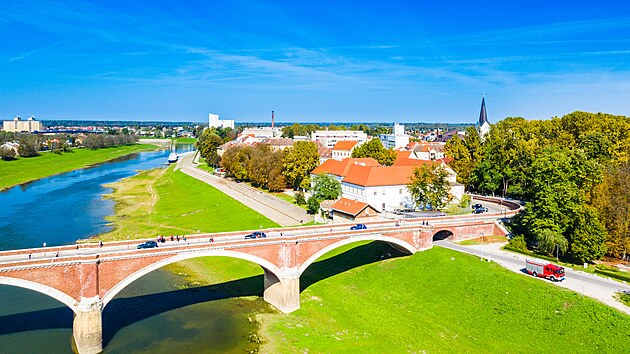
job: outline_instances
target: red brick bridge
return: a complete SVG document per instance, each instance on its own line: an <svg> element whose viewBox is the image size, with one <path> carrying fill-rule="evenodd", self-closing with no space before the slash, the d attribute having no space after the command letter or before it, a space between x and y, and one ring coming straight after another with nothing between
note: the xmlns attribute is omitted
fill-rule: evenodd
<svg viewBox="0 0 630 354"><path fill-rule="evenodd" d="M431 248L434 237L442 235L454 240L462 240L487 235L506 234L505 229L497 223L497 219L514 216L521 207L513 204L511 209L500 213L434 218L410 221L404 220L397 223L393 221L367 223L368 230L349 230L350 224L336 224L332 226L318 226L264 230L268 238L244 239L245 232L194 235L188 236L186 241L169 241L158 248L137 250L138 240L105 243L102 247L97 244L87 244L0 252L0 284L22 287L46 294L69 306L74 312L73 336L79 353L96 353L102 351L102 310L120 291L137 279L150 272L169 264L191 258L211 256L227 256L251 261L261 266L264 271L263 299L283 312L292 312L300 307L300 275L316 260L331 250L350 243L375 240L386 242L395 248L409 254Z"/></svg>

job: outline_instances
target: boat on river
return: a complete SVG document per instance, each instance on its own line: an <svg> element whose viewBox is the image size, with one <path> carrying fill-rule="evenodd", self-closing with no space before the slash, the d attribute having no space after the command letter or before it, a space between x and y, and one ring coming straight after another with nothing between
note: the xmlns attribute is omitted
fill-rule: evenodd
<svg viewBox="0 0 630 354"><path fill-rule="evenodd" d="M179 155L175 152L171 152L168 157L168 163L173 163L178 161L179 157Z"/></svg>

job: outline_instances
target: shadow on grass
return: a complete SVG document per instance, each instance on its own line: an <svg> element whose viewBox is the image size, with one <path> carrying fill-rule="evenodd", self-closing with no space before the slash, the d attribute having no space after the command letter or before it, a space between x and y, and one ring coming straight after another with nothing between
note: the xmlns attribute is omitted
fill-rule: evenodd
<svg viewBox="0 0 630 354"><path fill-rule="evenodd" d="M103 342L104 348L118 331L127 326L134 323L156 315L191 305L224 299L255 296L262 296L263 288L263 275L258 275L241 279L205 286L182 289L125 298L114 298L105 308L103 312ZM330 277L358 267L376 262L388 258L396 258L405 254L392 248L387 243L376 241L368 244L357 246L347 251L329 258L315 262L304 272L300 280L300 292L318 282ZM0 316L0 335L38 330L55 329L72 329L73 313L68 307L58 307L43 310Z"/></svg>

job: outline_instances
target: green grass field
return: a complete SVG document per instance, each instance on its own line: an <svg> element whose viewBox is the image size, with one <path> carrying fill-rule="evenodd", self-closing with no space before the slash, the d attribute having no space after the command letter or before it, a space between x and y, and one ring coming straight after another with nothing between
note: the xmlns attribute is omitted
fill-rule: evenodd
<svg viewBox="0 0 630 354"><path fill-rule="evenodd" d="M630 317L584 296L508 271L493 263L480 262L477 258L437 247L414 256L378 261L387 248L383 243L375 243L355 248L340 256L329 253L327 257L311 266L301 278L302 286L310 284L301 294L301 309L289 315L267 315L265 334L268 351L278 353L312 352L357 353L560 353L617 353L626 351L630 343ZM372 263L353 268L362 259Z"/></svg>
<svg viewBox="0 0 630 354"><path fill-rule="evenodd" d="M349 244L329 253L310 266L301 277L301 309L289 314L263 310L257 315L264 344L260 352L273 353L590 353L624 353L630 344L630 317L589 298L538 280L513 273L493 263L481 262L478 258L437 247L411 256L399 257L383 242ZM262 272L259 266L245 261L221 257L212 257L178 263L196 285L213 284L214 290L254 299L262 292ZM381 257L391 252L393 257L381 261Z"/></svg>
<svg viewBox="0 0 630 354"><path fill-rule="evenodd" d="M277 225L265 217L212 187L170 167L166 169L159 169L144 171L137 175L110 185L115 191L106 197L116 200L115 215L106 219L115 225L114 231L98 236L102 240L113 240L141 238L155 237L159 234L188 234L200 232L214 232L277 227Z"/></svg>
<svg viewBox="0 0 630 354"><path fill-rule="evenodd" d="M158 148L156 146L145 144L134 145L100 149L96 150L80 149L74 149L60 155L49 152L42 152L40 156L28 158L19 158L15 160L7 161L0 160L0 190L8 188L19 184L70 171L113 159L136 152L153 150Z"/></svg>

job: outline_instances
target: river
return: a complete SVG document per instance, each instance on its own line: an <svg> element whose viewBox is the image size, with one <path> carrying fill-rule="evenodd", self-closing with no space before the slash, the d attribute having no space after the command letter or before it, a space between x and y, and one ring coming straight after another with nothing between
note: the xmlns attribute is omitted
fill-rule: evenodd
<svg viewBox="0 0 630 354"><path fill-rule="evenodd" d="M157 270L139 279L121 292L105 309L103 315L104 345L106 353L120 353L227 352L240 353L257 348L247 338L257 330L247 315L265 308L262 300L231 299L224 294L218 295L204 287L191 287L185 280L165 270ZM164 150L130 155L94 166L49 177L15 187L0 193L0 250L40 247L44 241L48 246L68 244L111 230L103 218L114 213L114 203L101 197L112 191L102 185L135 175L139 171L164 166L170 151ZM30 290L0 285L0 353L71 353L73 315L71 309L47 296ZM192 145L182 144L176 146L179 153L192 151Z"/></svg>

